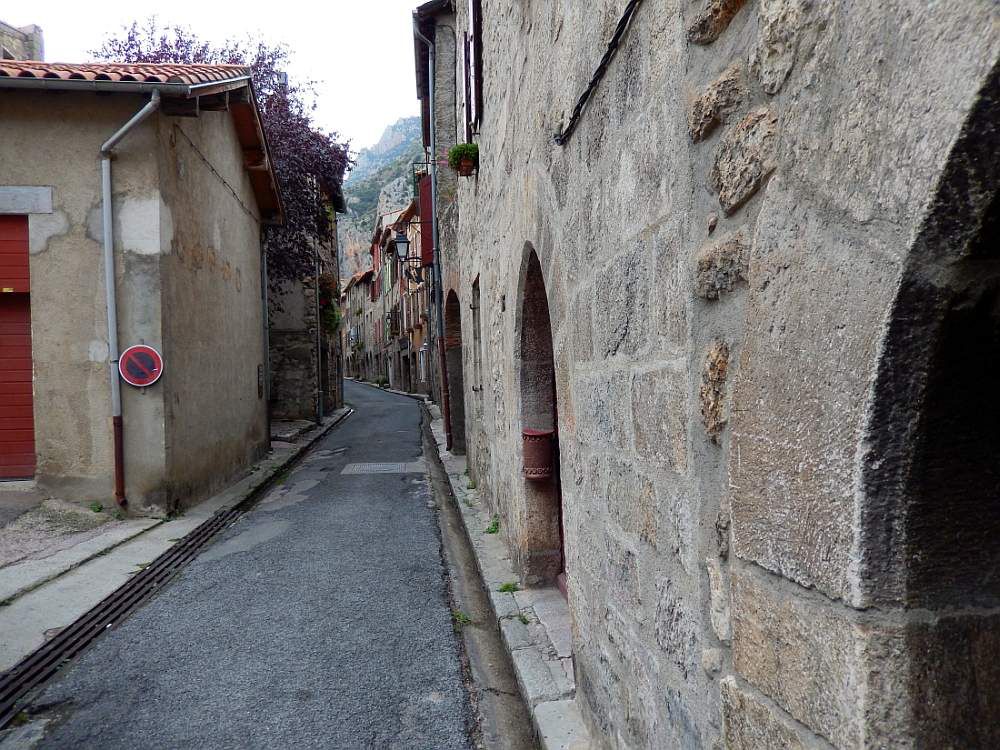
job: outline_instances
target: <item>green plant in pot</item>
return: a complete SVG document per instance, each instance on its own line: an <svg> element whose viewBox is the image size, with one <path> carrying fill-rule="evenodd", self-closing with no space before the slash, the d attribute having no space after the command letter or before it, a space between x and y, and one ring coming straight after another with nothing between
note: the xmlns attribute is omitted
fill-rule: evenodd
<svg viewBox="0 0 1000 750"><path fill-rule="evenodd" d="M455 146L450 149L448 155L449 165L458 172L459 176L471 176L473 172L478 169L479 163L479 149L477 144L473 143L462 143Z"/></svg>

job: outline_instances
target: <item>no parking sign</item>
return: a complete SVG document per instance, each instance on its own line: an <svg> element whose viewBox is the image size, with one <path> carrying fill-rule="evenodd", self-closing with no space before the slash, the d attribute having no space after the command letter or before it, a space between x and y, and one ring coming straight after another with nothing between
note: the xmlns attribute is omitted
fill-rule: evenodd
<svg viewBox="0 0 1000 750"><path fill-rule="evenodd" d="M146 387L155 383L161 375L163 370L163 361L159 352L153 348L145 345L135 345L126 349L119 358L118 367L121 376L127 383L136 387Z"/></svg>

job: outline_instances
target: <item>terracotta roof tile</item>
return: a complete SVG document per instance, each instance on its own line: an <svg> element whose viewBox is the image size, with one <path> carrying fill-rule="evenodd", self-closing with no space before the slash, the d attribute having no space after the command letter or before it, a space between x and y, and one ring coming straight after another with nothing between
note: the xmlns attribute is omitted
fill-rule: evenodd
<svg viewBox="0 0 1000 750"><path fill-rule="evenodd" d="M37 61L0 60L0 77L97 81L152 83L171 83L191 85L203 83L220 82L247 76L251 73L248 67L233 65L154 64L90 63L81 64L51 63Z"/></svg>

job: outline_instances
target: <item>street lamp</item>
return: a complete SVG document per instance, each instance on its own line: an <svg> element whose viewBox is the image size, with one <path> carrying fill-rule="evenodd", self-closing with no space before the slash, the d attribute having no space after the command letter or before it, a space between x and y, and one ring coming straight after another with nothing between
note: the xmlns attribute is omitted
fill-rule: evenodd
<svg viewBox="0 0 1000 750"><path fill-rule="evenodd" d="M403 271L404 275L415 283L421 283L422 279L421 268L420 269L422 259L418 256L409 256L410 242L406 234L405 226L402 231L396 230L394 241L396 255L400 263L403 264Z"/></svg>
<svg viewBox="0 0 1000 750"><path fill-rule="evenodd" d="M395 248L398 260L402 263L406 262L408 258L410 242L405 231L397 231L395 235Z"/></svg>

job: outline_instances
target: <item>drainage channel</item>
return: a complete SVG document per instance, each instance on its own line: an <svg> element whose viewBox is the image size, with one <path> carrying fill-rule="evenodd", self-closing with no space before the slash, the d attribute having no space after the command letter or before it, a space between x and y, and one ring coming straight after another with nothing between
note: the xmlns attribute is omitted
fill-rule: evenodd
<svg viewBox="0 0 1000 750"><path fill-rule="evenodd" d="M22 700L51 677L64 665L78 655L103 632L119 623L161 588L188 563L220 532L252 508L258 499L275 484L282 471L275 474L232 508L219 512L191 531L178 542L160 555L148 566L16 665L0 676L0 729L5 728L20 711ZM286 466L286 471L298 464L325 431ZM355 411L351 409L332 425L331 429Z"/></svg>

